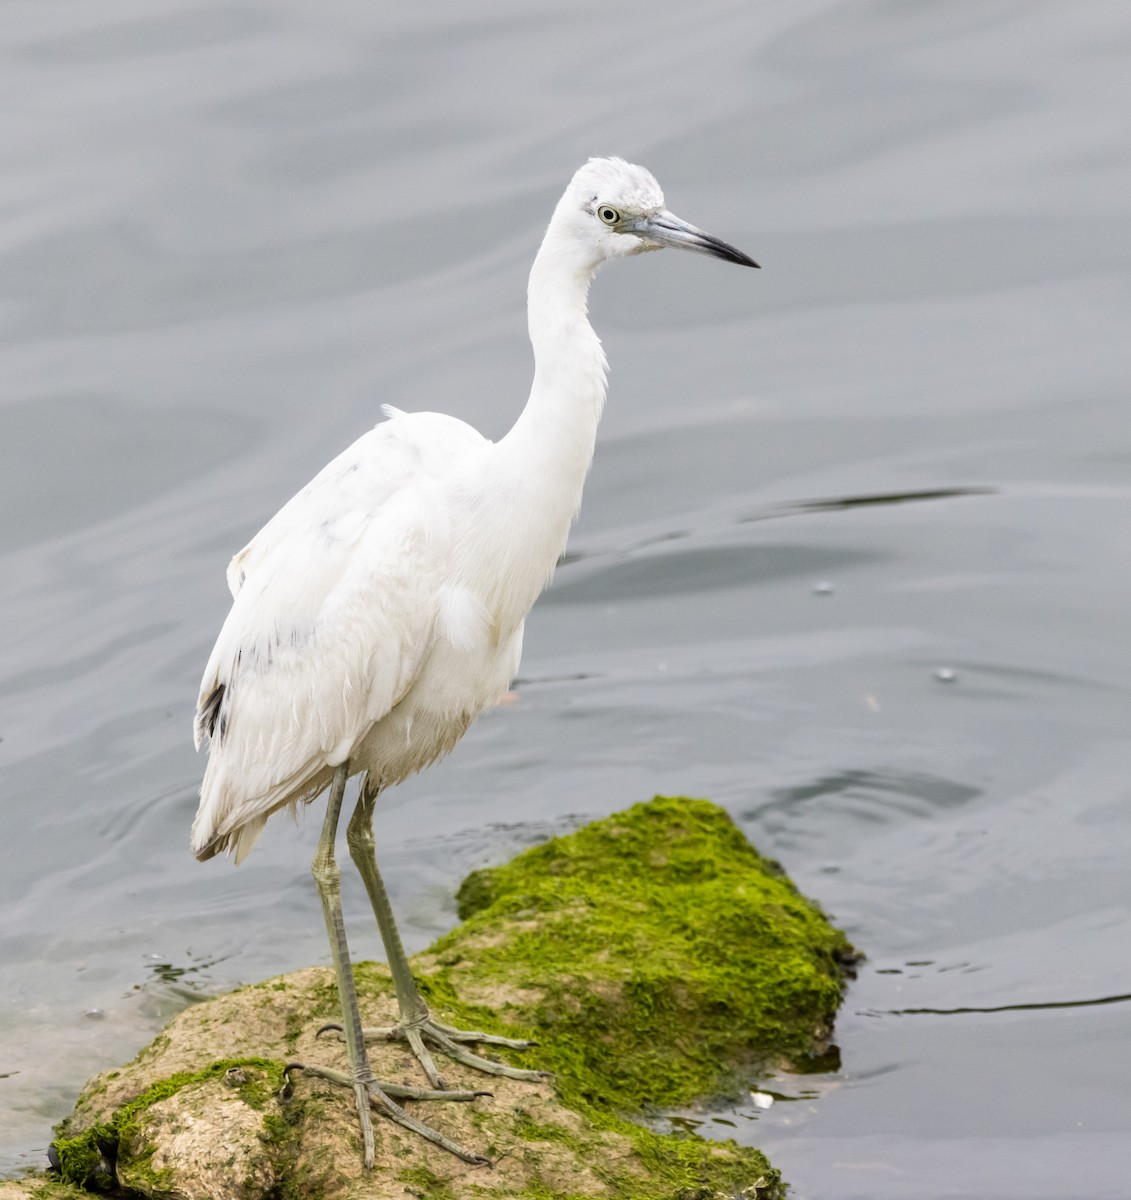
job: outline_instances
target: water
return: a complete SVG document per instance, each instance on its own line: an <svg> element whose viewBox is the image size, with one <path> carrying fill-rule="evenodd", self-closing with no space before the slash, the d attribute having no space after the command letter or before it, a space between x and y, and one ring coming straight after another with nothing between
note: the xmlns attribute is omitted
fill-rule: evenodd
<svg viewBox="0 0 1131 1200"><path fill-rule="evenodd" d="M702 1129L763 1144L803 1200L1124 1197L1131 1168L1129 895L1131 422L1128 407L1131 234L1131 9L1115 4L808 2L430 7L269 3L27 0L6 5L0 47L4 112L0 185L0 553L0 1167L34 1165L85 1076L131 1054L188 1000L327 957L309 864L317 823L273 822L247 865L196 864L186 850L200 768L187 738L198 675L225 610L226 558L319 466L376 419L379 402L455 412L497 437L523 400L530 370L522 304L527 265L561 186L587 153L621 153L654 169L674 210L756 255L760 275L673 253L614 266L597 281L592 310L614 366L610 404L572 553L530 624L518 701L482 721L447 763L389 795L378 816L380 852L408 942L419 948L454 921L453 889L467 869L658 791L713 796L869 954L838 1023L841 1072L766 1084L782 1100L704 1116ZM345 894L359 954L377 954L360 886Z"/></svg>

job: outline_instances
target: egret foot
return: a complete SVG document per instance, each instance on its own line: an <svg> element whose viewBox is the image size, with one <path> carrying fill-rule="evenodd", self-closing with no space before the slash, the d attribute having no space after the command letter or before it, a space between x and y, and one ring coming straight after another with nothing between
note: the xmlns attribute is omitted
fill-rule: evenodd
<svg viewBox="0 0 1131 1200"><path fill-rule="evenodd" d="M309 1066L295 1061L284 1068L284 1096L290 1095L290 1072L299 1070L353 1090L357 1101L362 1133L365 1167L370 1170L374 1165L375 1148L370 1109L375 1111L472 1165L493 1166L489 1158L466 1149L435 1129L411 1116L394 1099L453 1101L467 1102L492 1093L482 1091L463 1091L424 1089L377 1081L369 1072L369 1078L356 1078L348 1073L321 1066Z"/></svg>
<svg viewBox="0 0 1131 1200"><path fill-rule="evenodd" d="M352 1088L357 1106L362 1134L365 1167L371 1170L375 1159L375 1141L370 1108L470 1164L489 1165L490 1159L467 1150L438 1131L411 1116L392 1098L469 1101L487 1093L471 1091L427 1090L379 1083L370 1066L365 1048L356 990L340 903L340 875L334 853L335 836L350 765L346 762L336 768L327 804L327 811L312 870L318 886L327 928L344 1024L337 1027L343 1031L350 1065L349 1073L325 1067L293 1063L286 1068L289 1088L289 1072L300 1069L339 1085Z"/></svg>
<svg viewBox="0 0 1131 1200"><path fill-rule="evenodd" d="M428 1044L456 1062L490 1075L531 1082L538 1082L553 1078L550 1072L515 1068L465 1050L462 1044L471 1043L500 1046L512 1049L530 1049L534 1042L509 1038L477 1031L465 1031L436 1021L429 1015L411 1020L403 1020L394 1026L363 1028L362 1034L366 1044L378 1042L405 1042L419 1062L433 1089L442 1090L448 1086L434 1063ZM318 1033L333 1030L344 1036L341 1026L330 1024L322 1027Z"/></svg>

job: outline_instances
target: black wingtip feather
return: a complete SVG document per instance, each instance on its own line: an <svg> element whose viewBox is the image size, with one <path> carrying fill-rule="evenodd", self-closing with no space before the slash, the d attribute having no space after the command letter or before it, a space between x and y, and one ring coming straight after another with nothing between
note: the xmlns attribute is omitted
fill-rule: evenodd
<svg viewBox="0 0 1131 1200"><path fill-rule="evenodd" d="M218 743L221 742L226 731L226 716L221 714L221 709L226 692L226 684L219 684L200 707L196 720L196 726L199 742L206 744L215 736ZM217 737L217 726L220 732Z"/></svg>

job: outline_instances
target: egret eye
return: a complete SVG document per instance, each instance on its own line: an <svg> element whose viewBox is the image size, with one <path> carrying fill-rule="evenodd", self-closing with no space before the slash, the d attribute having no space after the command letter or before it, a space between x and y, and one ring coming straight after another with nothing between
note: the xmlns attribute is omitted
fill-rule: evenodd
<svg viewBox="0 0 1131 1200"><path fill-rule="evenodd" d="M622 218L620 212L616 209L607 205L603 205L598 208L597 212L601 221L607 225L611 226L620 222Z"/></svg>

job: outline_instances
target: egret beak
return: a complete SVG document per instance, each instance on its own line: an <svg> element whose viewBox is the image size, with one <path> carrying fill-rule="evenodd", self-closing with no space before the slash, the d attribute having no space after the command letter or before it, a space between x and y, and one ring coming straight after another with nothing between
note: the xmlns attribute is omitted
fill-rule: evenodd
<svg viewBox="0 0 1131 1200"><path fill-rule="evenodd" d="M736 264L757 268L759 264L739 250L725 242L682 220L667 210L661 210L650 217L642 217L636 223L625 230L652 244L649 248L671 247L711 255Z"/></svg>

